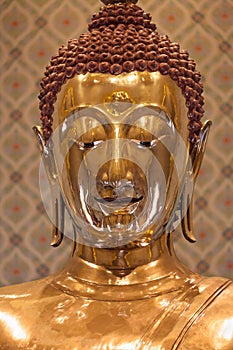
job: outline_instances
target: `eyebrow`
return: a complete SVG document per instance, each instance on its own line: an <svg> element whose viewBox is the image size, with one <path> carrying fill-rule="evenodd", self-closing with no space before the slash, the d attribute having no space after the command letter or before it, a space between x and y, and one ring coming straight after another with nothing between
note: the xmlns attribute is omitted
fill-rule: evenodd
<svg viewBox="0 0 233 350"><path fill-rule="evenodd" d="M153 115L154 117L158 117L165 121L165 122L169 122L172 120L168 114L164 110L157 106L151 105L146 105L144 106L138 105L138 109L137 107L133 110L131 114L131 118L132 118L132 116L134 121L146 115Z"/></svg>

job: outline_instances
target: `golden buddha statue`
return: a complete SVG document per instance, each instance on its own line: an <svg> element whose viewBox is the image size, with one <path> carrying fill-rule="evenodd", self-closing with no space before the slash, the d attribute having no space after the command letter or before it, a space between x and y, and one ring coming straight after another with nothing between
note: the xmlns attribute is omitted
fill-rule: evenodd
<svg viewBox="0 0 233 350"><path fill-rule="evenodd" d="M172 247L172 233L180 221L184 236L191 242L195 241L192 226L192 190L204 153L210 122L201 123L201 119L204 114L201 79L193 60L166 36L159 36L149 15L136 5L137 0L105 0L100 12L94 15L89 25L89 33L69 41L67 47L61 47L57 56L52 58L41 84L40 105L42 126L34 128L39 140L43 160L52 189L55 217L52 245L57 246L62 242L63 234L67 234L64 224L64 211L66 207L73 229L73 244L72 255L64 269L55 275L40 280L13 286L1 288L0 309L0 350L26 349L31 350L147 350L179 350L233 350L233 333L232 282L224 278L204 277L190 271L177 258Z"/></svg>

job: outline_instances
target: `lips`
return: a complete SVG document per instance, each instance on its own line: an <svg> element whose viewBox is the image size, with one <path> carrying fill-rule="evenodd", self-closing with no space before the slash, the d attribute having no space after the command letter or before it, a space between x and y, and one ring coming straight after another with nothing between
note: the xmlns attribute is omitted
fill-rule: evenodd
<svg viewBox="0 0 233 350"><path fill-rule="evenodd" d="M138 207L139 203L143 200L143 197L144 196L140 195L136 197L106 197L102 198L102 197L98 198L96 197L94 198L95 200L98 204L100 209L105 215L116 214L116 215L120 214L124 215L125 214L133 214L136 210Z"/></svg>
<svg viewBox="0 0 233 350"><path fill-rule="evenodd" d="M119 198L115 197L111 197L99 198L95 197L95 200L99 203L103 203L107 202L109 203L114 202L115 205L128 205L139 202L140 201L144 198L143 197L142 195L138 197L127 198L129 197Z"/></svg>

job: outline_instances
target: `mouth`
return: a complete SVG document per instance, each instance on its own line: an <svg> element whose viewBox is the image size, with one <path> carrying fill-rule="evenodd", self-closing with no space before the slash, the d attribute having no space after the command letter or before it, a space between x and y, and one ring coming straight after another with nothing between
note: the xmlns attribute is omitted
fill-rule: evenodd
<svg viewBox="0 0 233 350"><path fill-rule="evenodd" d="M139 203L143 200L143 195L136 197L120 197L122 198L116 197L106 197L102 198L102 197L98 198L96 197L94 198L95 200L98 204L100 209L105 215L116 214L116 215L120 214L124 215L125 214L133 214L136 210L138 207Z"/></svg>
<svg viewBox="0 0 233 350"><path fill-rule="evenodd" d="M104 204L109 203L113 203L115 205L124 205L122 206L133 204L138 202L142 200L143 198L142 194L141 196L137 197L126 197L122 198L116 197L110 197L100 198L94 197L95 200L99 203Z"/></svg>

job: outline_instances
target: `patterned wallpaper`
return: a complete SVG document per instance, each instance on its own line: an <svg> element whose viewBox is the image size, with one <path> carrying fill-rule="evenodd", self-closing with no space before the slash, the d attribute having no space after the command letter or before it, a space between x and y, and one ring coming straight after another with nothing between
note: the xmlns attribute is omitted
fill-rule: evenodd
<svg viewBox="0 0 233 350"><path fill-rule="evenodd" d="M1 221L0 244L0 260L1 264L0 285L12 284L39 278L58 270L64 263L70 253L71 245L67 240L61 247L55 249L50 247L50 224L41 202L38 183L39 153L31 127L38 123L38 105L37 96L39 89L39 82L45 67L51 56L57 52L57 48L71 38L77 36L86 30L86 23L91 15L99 8L100 3L96 0L1 0L0 8L1 18L1 44L0 48L1 66L1 102L0 155L1 159L0 176L0 205ZM175 235L177 254L191 269L203 274L233 277L233 145L233 13L233 0L145 0L138 3L150 12L161 33L166 33L175 41L179 41L182 48L188 49L191 55L198 63L198 67L204 78L206 105L206 117L214 122L209 140L208 147L195 192L194 224L198 242L192 245L184 241L180 234Z"/></svg>

